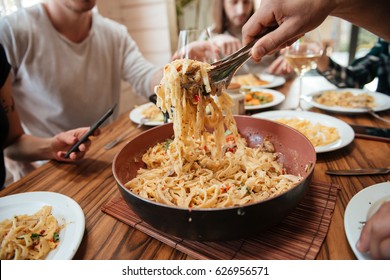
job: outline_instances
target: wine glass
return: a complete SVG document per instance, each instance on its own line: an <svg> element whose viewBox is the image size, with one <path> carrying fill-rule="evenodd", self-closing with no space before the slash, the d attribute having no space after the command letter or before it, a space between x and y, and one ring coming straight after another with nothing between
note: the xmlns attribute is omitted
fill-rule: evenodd
<svg viewBox="0 0 390 280"><path fill-rule="evenodd" d="M213 44L210 36L208 30L192 29L180 30L178 41L178 49L174 55L174 59L191 59L211 63L215 62L217 59L216 53L218 48Z"/></svg>
<svg viewBox="0 0 390 280"><path fill-rule="evenodd" d="M302 79L305 74L309 71L317 67L317 62L321 56L323 52L322 44L320 36L318 30L313 30L302 37L285 50L284 56L287 61L294 70L298 76L299 91L298 92L299 99L298 104L296 110L302 110L301 104L302 92Z"/></svg>

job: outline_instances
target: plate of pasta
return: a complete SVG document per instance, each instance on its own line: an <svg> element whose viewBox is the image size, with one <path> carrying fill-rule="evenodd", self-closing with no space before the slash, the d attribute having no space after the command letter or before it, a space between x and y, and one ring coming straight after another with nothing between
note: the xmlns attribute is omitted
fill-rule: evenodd
<svg viewBox="0 0 390 280"><path fill-rule="evenodd" d="M383 111L390 108L390 97L385 94L377 92L372 92L367 90L351 88L344 88L342 89L317 91L304 96L303 97L308 103L317 108L328 111L340 113L365 113L371 110L376 111Z"/></svg>
<svg viewBox="0 0 390 280"><path fill-rule="evenodd" d="M317 153L330 152L344 147L351 143L354 139L354 131L348 124L336 118L322 114L312 112L304 111L279 110L277 111L270 111L251 115L256 118L263 118L285 124L296 129L306 136L314 146Z"/></svg>
<svg viewBox="0 0 390 280"><path fill-rule="evenodd" d="M254 87L259 88L274 88L283 85L286 81L287 80L283 77L269 74L262 74L256 75L258 74L249 73L251 74L240 75L234 76L232 82L240 83L243 88L250 88Z"/></svg>
<svg viewBox="0 0 390 280"><path fill-rule="evenodd" d="M48 192L30 192L6 196L0 198L0 228L2 241L1 242L1 259L34 259L57 260L69 260L73 258L83 238L85 227L85 219L84 214L79 204L67 196L58 193Z"/></svg>
<svg viewBox="0 0 390 280"><path fill-rule="evenodd" d="M143 125L150 126L156 126L164 124L164 117L162 113L158 107L153 103L149 102L138 106L131 111L129 115L130 120L138 124L143 123Z"/></svg>
<svg viewBox="0 0 390 280"><path fill-rule="evenodd" d="M258 88L252 87L254 88L243 89L243 93L245 94L245 110L254 110L267 108L275 106L279 104L285 100L285 95L280 92L275 90L269 89Z"/></svg>

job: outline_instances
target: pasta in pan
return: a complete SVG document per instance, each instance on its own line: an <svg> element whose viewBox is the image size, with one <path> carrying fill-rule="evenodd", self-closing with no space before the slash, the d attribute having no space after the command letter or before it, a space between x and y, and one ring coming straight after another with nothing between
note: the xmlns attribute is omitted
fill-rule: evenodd
<svg viewBox="0 0 390 280"><path fill-rule="evenodd" d="M56 219L51 213L52 207L50 206L43 206L39 211L32 215L21 215L15 216L11 219L6 219L0 223L0 258L3 260L15 259L32 260L44 259L50 251L56 248L59 243L59 234L60 228Z"/></svg>
<svg viewBox="0 0 390 280"><path fill-rule="evenodd" d="M301 176L289 175L278 161L279 155L269 141L265 141L262 145L252 148L247 146L245 139L240 136L234 119L231 112L233 103L229 96L211 84L208 78L209 64L191 60L177 60L165 66L163 79L156 89L156 93L158 97L157 104L164 111L168 112L173 120L174 138L150 148L141 158L147 167L139 170L137 176L126 184L127 188L140 196L160 203L187 208L216 208L243 205L249 203L265 200L288 190L301 180ZM210 114L206 114L206 107L209 107ZM172 105L175 110L170 110Z"/></svg>

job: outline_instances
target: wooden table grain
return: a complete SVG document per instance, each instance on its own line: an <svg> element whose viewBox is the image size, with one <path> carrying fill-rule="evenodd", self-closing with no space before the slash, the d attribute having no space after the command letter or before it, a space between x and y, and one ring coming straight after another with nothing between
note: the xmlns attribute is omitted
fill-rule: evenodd
<svg viewBox="0 0 390 280"><path fill-rule="evenodd" d="M127 113L120 116L118 120L102 129L102 134L94 139L92 146L86 157L76 164L68 164L50 161L20 180L10 185L0 192L0 196L35 191L47 191L60 193L68 196L75 200L83 209L86 220L86 226L83 239L74 259L100 259L104 260L115 259L191 259L189 256L129 226L102 212L101 207L120 194L112 174L112 163L115 156L121 149L127 141L148 129L147 127L138 128L129 119ZM316 259L356 259L348 243L344 230L344 211L351 198L358 192L368 186L390 180L389 175L361 176L330 176L325 174L325 169L342 169L390 166L390 143L364 139L356 138L353 143L339 150L326 153L318 154L313 180L339 184L340 188L329 231ZM349 115L330 114L326 113L352 124L357 124L389 128L389 125L367 114ZM130 132L126 139L111 150L106 150L102 147L108 142L127 133ZM290 91L291 80L284 85L276 89L286 94ZM389 111L380 114L385 117L390 118ZM322 112L316 109L310 110L316 112Z"/></svg>

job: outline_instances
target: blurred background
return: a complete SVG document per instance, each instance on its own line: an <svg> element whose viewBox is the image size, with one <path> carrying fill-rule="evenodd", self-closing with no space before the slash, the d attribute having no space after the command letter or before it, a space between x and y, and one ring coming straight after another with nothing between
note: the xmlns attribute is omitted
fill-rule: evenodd
<svg viewBox="0 0 390 280"><path fill-rule="evenodd" d="M98 0L96 8L98 12L107 17L124 24L146 58L156 65L163 66L170 61L171 56L176 50L179 30L193 28L204 29L212 24L212 0ZM365 55L376 42L378 37L365 30L357 27L343 20L333 17L328 17L324 23L319 27L323 41L329 45L328 54L339 64L346 66L354 59ZM45 0L0 0L0 17L16 11L21 8L30 6ZM145 102L142 98L136 99L128 92L133 89L126 83L122 84L122 99L120 111L124 112L134 107L135 104L141 104ZM372 88L376 89L376 81L372 81Z"/></svg>

